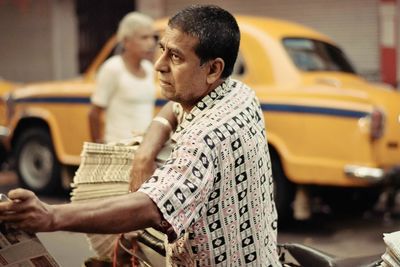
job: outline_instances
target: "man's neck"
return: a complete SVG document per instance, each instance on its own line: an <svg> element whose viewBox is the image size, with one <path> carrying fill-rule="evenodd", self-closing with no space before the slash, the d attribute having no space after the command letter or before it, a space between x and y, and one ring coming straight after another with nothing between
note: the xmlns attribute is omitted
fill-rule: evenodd
<svg viewBox="0 0 400 267"><path fill-rule="evenodd" d="M210 85L209 89L200 97L195 101L190 103L180 103L185 113L190 113L194 106L200 101L207 95L211 92L213 91L222 84L225 80L226 79L219 79L219 80Z"/></svg>

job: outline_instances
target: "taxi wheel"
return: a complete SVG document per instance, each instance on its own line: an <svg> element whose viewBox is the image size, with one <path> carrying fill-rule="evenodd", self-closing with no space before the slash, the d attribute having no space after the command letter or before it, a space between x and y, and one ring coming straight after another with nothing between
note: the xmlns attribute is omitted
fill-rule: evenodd
<svg viewBox="0 0 400 267"><path fill-rule="evenodd" d="M4 163L7 161L7 152L5 148L0 144L0 172L3 164Z"/></svg>
<svg viewBox="0 0 400 267"><path fill-rule="evenodd" d="M33 128L22 131L24 132L18 137L16 145L16 167L20 185L39 194L49 194L57 192L61 189L61 181L60 177L61 167L56 157L50 136L47 130L38 128Z"/></svg>
<svg viewBox="0 0 400 267"><path fill-rule="evenodd" d="M294 200L295 184L288 180L285 174L281 164L280 158L275 150L270 151L272 167L272 172L274 180L274 195L275 203L277 208L279 225L283 225L289 223L293 220L293 211L292 204Z"/></svg>
<svg viewBox="0 0 400 267"><path fill-rule="evenodd" d="M381 192L381 188L377 187L373 187L369 188L342 188L331 191L324 195L324 199L330 207L334 213L339 214L352 214L357 213L359 214L373 208L373 207L377 202L380 196Z"/></svg>

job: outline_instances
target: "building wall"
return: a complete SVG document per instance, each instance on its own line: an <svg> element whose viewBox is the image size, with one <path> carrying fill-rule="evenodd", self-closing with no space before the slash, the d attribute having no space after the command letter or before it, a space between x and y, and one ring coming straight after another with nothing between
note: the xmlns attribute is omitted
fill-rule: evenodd
<svg viewBox="0 0 400 267"><path fill-rule="evenodd" d="M22 1L4 0L0 2L0 76L5 79L24 82L70 78L77 74L76 33L76 28L74 6L74 1L66 0L48 0Z"/></svg>
<svg viewBox="0 0 400 267"><path fill-rule="evenodd" d="M164 0L136 0L135 3L136 1L137 10L154 18L160 18L166 15L166 1Z"/></svg>
<svg viewBox="0 0 400 267"><path fill-rule="evenodd" d="M52 51L52 67L53 65L52 79L65 79L75 77L78 73L78 28L77 17L76 15L74 1L66 0L50 0L53 12L52 13L51 33Z"/></svg>
<svg viewBox="0 0 400 267"><path fill-rule="evenodd" d="M0 0L0 7L0 77L23 82L44 80L63 79L73 77L78 74L78 39L77 21L74 0L37 0L26 1ZM273 17L290 20L307 25L320 31L331 37L347 54L359 73L371 80L380 80L379 17L379 0L339 0L335 1L319 0L250 0L246 1L236 0L225 1L215 0L131 0L137 4L137 9L156 18L171 15L181 8L193 3L211 3L219 5L234 13L238 13ZM397 52L397 76L400 81L400 53ZM400 51L400 26L397 30L397 51ZM400 15L400 1L397 1L397 15Z"/></svg>
<svg viewBox="0 0 400 267"><path fill-rule="evenodd" d="M397 0L397 27L396 31L397 29L396 35L397 33L397 87L400 91L400 0Z"/></svg>

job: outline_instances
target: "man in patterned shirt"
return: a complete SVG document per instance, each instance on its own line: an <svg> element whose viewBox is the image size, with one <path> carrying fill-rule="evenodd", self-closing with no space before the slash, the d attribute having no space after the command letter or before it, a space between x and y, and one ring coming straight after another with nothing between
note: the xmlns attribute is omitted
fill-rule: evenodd
<svg viewBox="0 0 400 267"><path fill-rule="evenodd" d="M229 78L237 56L240 40L240 32L236 21L230 13L216 6L191 6L179 12L170 19L164 35L160 42L161 55L155 65L164 96L170 100L155 118L135 156L133 179L131 188L139 191L123 196L105 200L97 203L49 205L39 201L32 192L21 189L10 191L9 196L14 202L0 205L0 211L13 211L11 214L2 212L1 220L15 221L15 226L32 231L50 231L63 230L98 233L118 233L151 227L162 229L168 234L167 259L171 266L280 266L276 250L277 218L273 196L271 168L262 111L253 91L241 82ZM154 170L154 159L173 131L172 137L173 151L163 166Z"/></svg>

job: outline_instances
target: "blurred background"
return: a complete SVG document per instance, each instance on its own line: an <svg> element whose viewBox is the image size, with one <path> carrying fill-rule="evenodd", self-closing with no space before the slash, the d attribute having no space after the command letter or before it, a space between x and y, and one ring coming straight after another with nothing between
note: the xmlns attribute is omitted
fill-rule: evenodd
<svg viewBox="0 0 400 267"><path fill-rule="evenodd" d="M191 3L211 3L209 1L157 0L31 0L0 0L0 28L1 32L0 43L0 76L6 79L24 82L33 81L71 78L83 72L107 39L113 34L119 21L128 11L137 10L158 18L171 15L179 9ZM356 68L358 73L372 81L382 81L397 87L400 75L400 71L397 67L400 59L398 52L399 48L400 28L396 22L400 9L399 0L341 0L337 1L317 0L262 0L242 1L238 0L224 1L210 1L236 13L273 17L298 22L311 27L329 36L338 43L349 56Z"/></svg>
<svg viewBox="0 0 400 267"><path fill-rule="evenodd" d="M243 1L239 0L221 1L161 0L0 0L0 77L6 80L23 83L31 82L63 80L77 77L84 72L106 42L114 33L121 18L130 11L136 10L158 18L170 16L181 8L193 3L210 3L218 5L235 14L242 14L276 18L297 22L310 27L332 38L346 53L359 75L370 81L383 84L393 90L399 90L400 72L400 29L399 24L400 0L259 0ZM279 230L279 242L297 242L307 244L340 257L379 254L384 252L383 233L399 230L399 201L397 196L394 208L388 211L385 206L384 196L375 206L363 213L332 214L323 203L315 208L312 220L297 223ZM92 255L82 234L55 233L53 234L39 234L40 238L62 266L79 266L84 259ZM6 166L0 172L0 191L5 192L18 185L16 174ZM67 195L59 195L43 198L50 203L62 203L70 201Z"/></svg>

